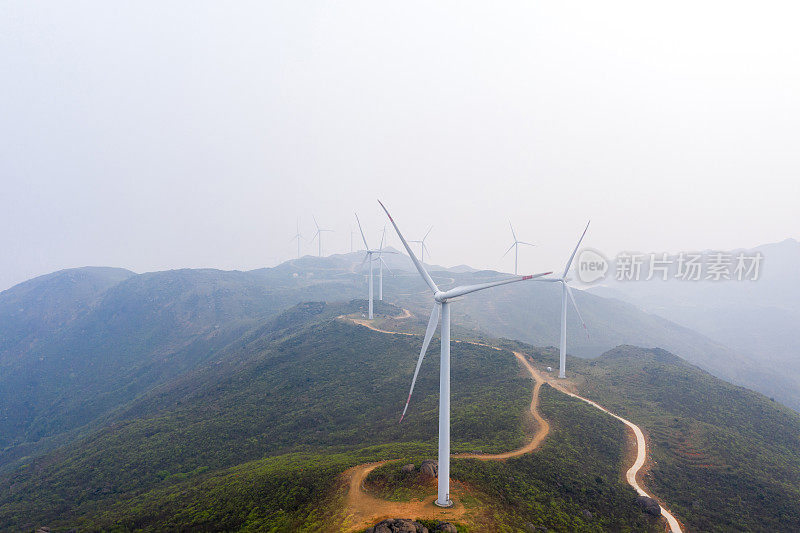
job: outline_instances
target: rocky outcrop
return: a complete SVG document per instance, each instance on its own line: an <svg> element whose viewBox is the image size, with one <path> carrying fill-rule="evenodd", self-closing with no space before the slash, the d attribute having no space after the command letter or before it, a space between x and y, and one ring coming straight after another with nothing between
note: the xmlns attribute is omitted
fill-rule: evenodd
<svg viewBox="0 0 800 533"><path fill-rule="evenodd" d="M429 533L429 529L418 522L407 519L388 519L380 522L371 528L367 528L365 533ZM453 524L448 522L438 522L430 533L458 533L457 527Z"/></svg>
<svg viewBox="0 0 800 533"><path fill-rule="evenodd" d="M426 460L421 463L420 470L420 474L424 477L435 478L438 474L438 462L431 460Z"/></svg>
<svg viewBox="0 0 800 533"><path fill-rule="evenodd" d="M661 508L657 501L652 498L645 496L640 495L637 499L638 502L647 513L654 516L661 516Z"/></svg>
<svg viewBox="0 0 800 533"><path fill-rule="evenodd" d="M373 527L367 528L365 533L429 533L429 529L418 522L406 519L388 519L380 522Z"/></svg>
<svg viewBox="0 0 800 533"><path fill-rule="evenodd" d="M401 467L401 472L406 473L404 474L412 473L414 472L416 468L414 464L413 463L411 464L407 464Z"/></svg>

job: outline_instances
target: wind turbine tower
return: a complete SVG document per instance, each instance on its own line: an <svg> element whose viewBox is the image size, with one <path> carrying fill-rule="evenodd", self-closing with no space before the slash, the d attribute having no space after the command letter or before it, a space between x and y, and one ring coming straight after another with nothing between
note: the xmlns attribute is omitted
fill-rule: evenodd
<svg viewBox="0 0 800 533"><path fill-rule="evenodd" d="M421 240L412 240L407 242L419 243L421 247L421 262L424 263L425 253L427 250L429 254L426 244L425 246L425 242L432 229L431 225L428 230L424 236Z"/></svg>
<svg viewBox="0 0 800 533"><path fill-rule="evenodd" d="M441 314L441 337L439 409L438 460L438 481L436 505L449 508L453 504L449 497L450 433L450 301L473 292L501 285L537 278L550 273L522 276L516 276L502 280L466 286L459 286L443 292L438 288L421 262L416 257L394 221L385 206L381 204L420 275L431 290L433 299L433 307L412 381L410 392L401 418L401 422L408 407L420 367L426 351L438 324L440 312Z"/></svg>
<svg viewBox="0 0 800 533"><path fill-rule="evenodd" d="M518 240L513 228L513 226L509 220L509 223L514 241L512 245L505 252L502 257L505 257L508 253L513 247L515 250L515 263L514 274L516 275L518 272L518 255L519 245L535 246L534 244Z"/></svg>
<svg viewBox="0 0 800 533"><path fill-rule="evenodd" d="M589 337L588 330L579 310L571 288L568 284L570 280L567 276L576 253L588 229L590 221L589 220L577 244L567 262L560 278L546 278L536 281L543 281L560 283L562 289L561 300L560 335L559 358L559 378L565 378L566 354L567 298L569 298L584 329L588 339Z"/></svg>
<svg viewBox="0 0 800 533"><path fill-rule="evenodd" d="M381 242L378 253L379 271L379 300L382 301L383 299L383 271L384 265L390 273L392 272L382 257L383 249L386 233L386 226L384 226L382 235Z"/></svg>
<svg viewBox="0 0 800 533"><path fill-rule="evenodd" d="M297 242L297 257L299 260L300 256L300 243L303 238L300 232L299 225L299 216L297 222L297 227L295 236L290 240L290 242L296 240Z"/></svg>
<svg viewBox="0 0 800 533"><path fill-rule="evenodd" d="M329 229L324 229L319 226L314 216L312 215L317 230L313 237L311 241L312 243L315 239L319 239L318 240L319 249L318 254L321 258L322 254L322 247L321 236L323 232L332 232L335 230Z"/></svg>
<svg viewBox="0 0 800 533"><path fill-rule="evenodd" d="M363 266L364 262L369 262L369 310L368 315L370 320L373 319L373 261L377 260L383 264L383 260L380 256L382 252L383 238L381 241L381 248L376 250L369 248L358 217L355 213L357 222L365 247L365 256L361 266ZM380 296L382 300L382 268L381 270Z"/></svg>

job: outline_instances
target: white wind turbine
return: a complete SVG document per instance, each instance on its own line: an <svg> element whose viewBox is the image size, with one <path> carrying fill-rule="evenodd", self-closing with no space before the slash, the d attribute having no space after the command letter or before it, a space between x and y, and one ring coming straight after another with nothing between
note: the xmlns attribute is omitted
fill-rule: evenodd
<svg viewBox="0 0 800 533"><path fill-rule="evenodd" d="M299 260L300 256L300 243L303 238L300 232L299 225L299 219L298 217L297 224L297 230L295 235L290 241L290 242L296 240L297 242L297 257Z"/></svg>
<svg viewBox="0 0 800 533"><path fill-rule="evenodd" d="M518 240L513 228L513 226L509 220L509 223L514 241L512 245L505 252L502 257L506 257L505 256L513 247L515 250L515 265L514 274L516 275L518 272L518 255L519 245L535 246L534 244Z"/></svg>
<svg viewBox="0 0 800 533"><path fill-rule="evenodd" d="M423 358L437 326L441 308L441 339L438 443L438 490L436 504L441 507L448 507L452 505L449 495L450 431L450 301L473 292L497 286L536 278L550 273L514 277L498 281L458 287L443 291L438 288L422 264L416 257L384 205L379 201L390 220L417 270L432 292L434 303L413 377L409 395L401 417L401 421L406 413Z"/></svg>
<svg viewBox="0 0 800 533"><path fill-rule="evenodd" d="M323 232L331 232L335 231L331 229L326 229L320 228L314 216L312 215L317 230L310 242L312 242L316 239L318 239L319 250L318 254L321 258L322 254L322 249L321 236Z"/></svg>
<svg viewBox="0 0 800 533"><path fill-rule="evenodd" d="M421 262L424 263L425 252L428 251L425 242L432 229L431 225L428 230L424 236L421 240L412 240L407 242L419 243L421 247Z"/></svg>
<svg viewBox="0 0 800 533"><path fill-rule="evenodd" d="M370 249L368 245L357 215L355 214L360 232L365 246L365 256L362 263L369 261L369 311L368 315L369 319L373 319L373 261L378 261L381 265L385 264L381 256L383 244L383 237L381 240L381 247L376 250ZM381 266L380 289L380 298L382 301L382 268ZM377 258L372 257L377 254Z"/></svg>
<svg viewBox="0 0 800 533"><path fill-rule="evenodd" d="M379 271L379 300L382 301L383 299L383 267L385 266L390 273L392 273L391 269L388 266L382 256L386 232L386 226L384 226L382 235L381 242L378 253ZM394 253L392 252L385 252L388 253Z"/></svg>
<svg viewBox="0 0 800 533"><path fill-rule="evenodd" d="M561 325L560 336L559 359L559 378L565 378L566 354L566 329L567 307L567 296L570 299L578 317L588 337L588 331L580 313L571 288L568 283L570 279L566 277L570 269L572 262L579 247L588 229L590 221L589 220L577 244L567 262L563 272L560 278L546 278L537 281L544 281L560 283L562 288L561 307Z"/></svg>

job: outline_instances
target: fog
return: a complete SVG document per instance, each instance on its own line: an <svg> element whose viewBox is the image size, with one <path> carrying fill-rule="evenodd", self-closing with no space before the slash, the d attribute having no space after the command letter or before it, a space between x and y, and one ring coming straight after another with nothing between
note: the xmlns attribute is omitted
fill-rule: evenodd
<svg viewBox="0 0 800 533"><path fill-rule="evenodd" d="M313 236L312 214L335 233L324 235L324 254L348 251L357 210L373 246L386 220L375 200L381 197L409 238L418 238L432 225L428 243L433 263L513 270L513 254L500 258L512 241L507 222L512 220L520 238L539 245L520 252L521 271L551 270L564 262L588 218L593 220L585 244L612 254L623 249L660 252L751 246L798 236L800 225L800 33L796 32L800 10L794 2L504 2L227 2L4 2L0 19L0 191L0 289L56 269L87 265L121 266L138 272L183 267L253 269L293 258L297 250L291 242L298 216L304 236ZM317 253L316 245L305 244L302 253Z"/></svg>

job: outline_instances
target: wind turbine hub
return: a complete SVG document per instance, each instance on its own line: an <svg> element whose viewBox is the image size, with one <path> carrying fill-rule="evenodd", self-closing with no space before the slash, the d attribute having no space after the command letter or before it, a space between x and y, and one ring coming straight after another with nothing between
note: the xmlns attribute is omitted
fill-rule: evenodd
<svg viewBox="0 0 800 533"><path fill-rule="evenodd" d="M444 303L447 299L444 292L442 291L436 291L434 294L434 298L436 302L440 303Z"/></svg>

